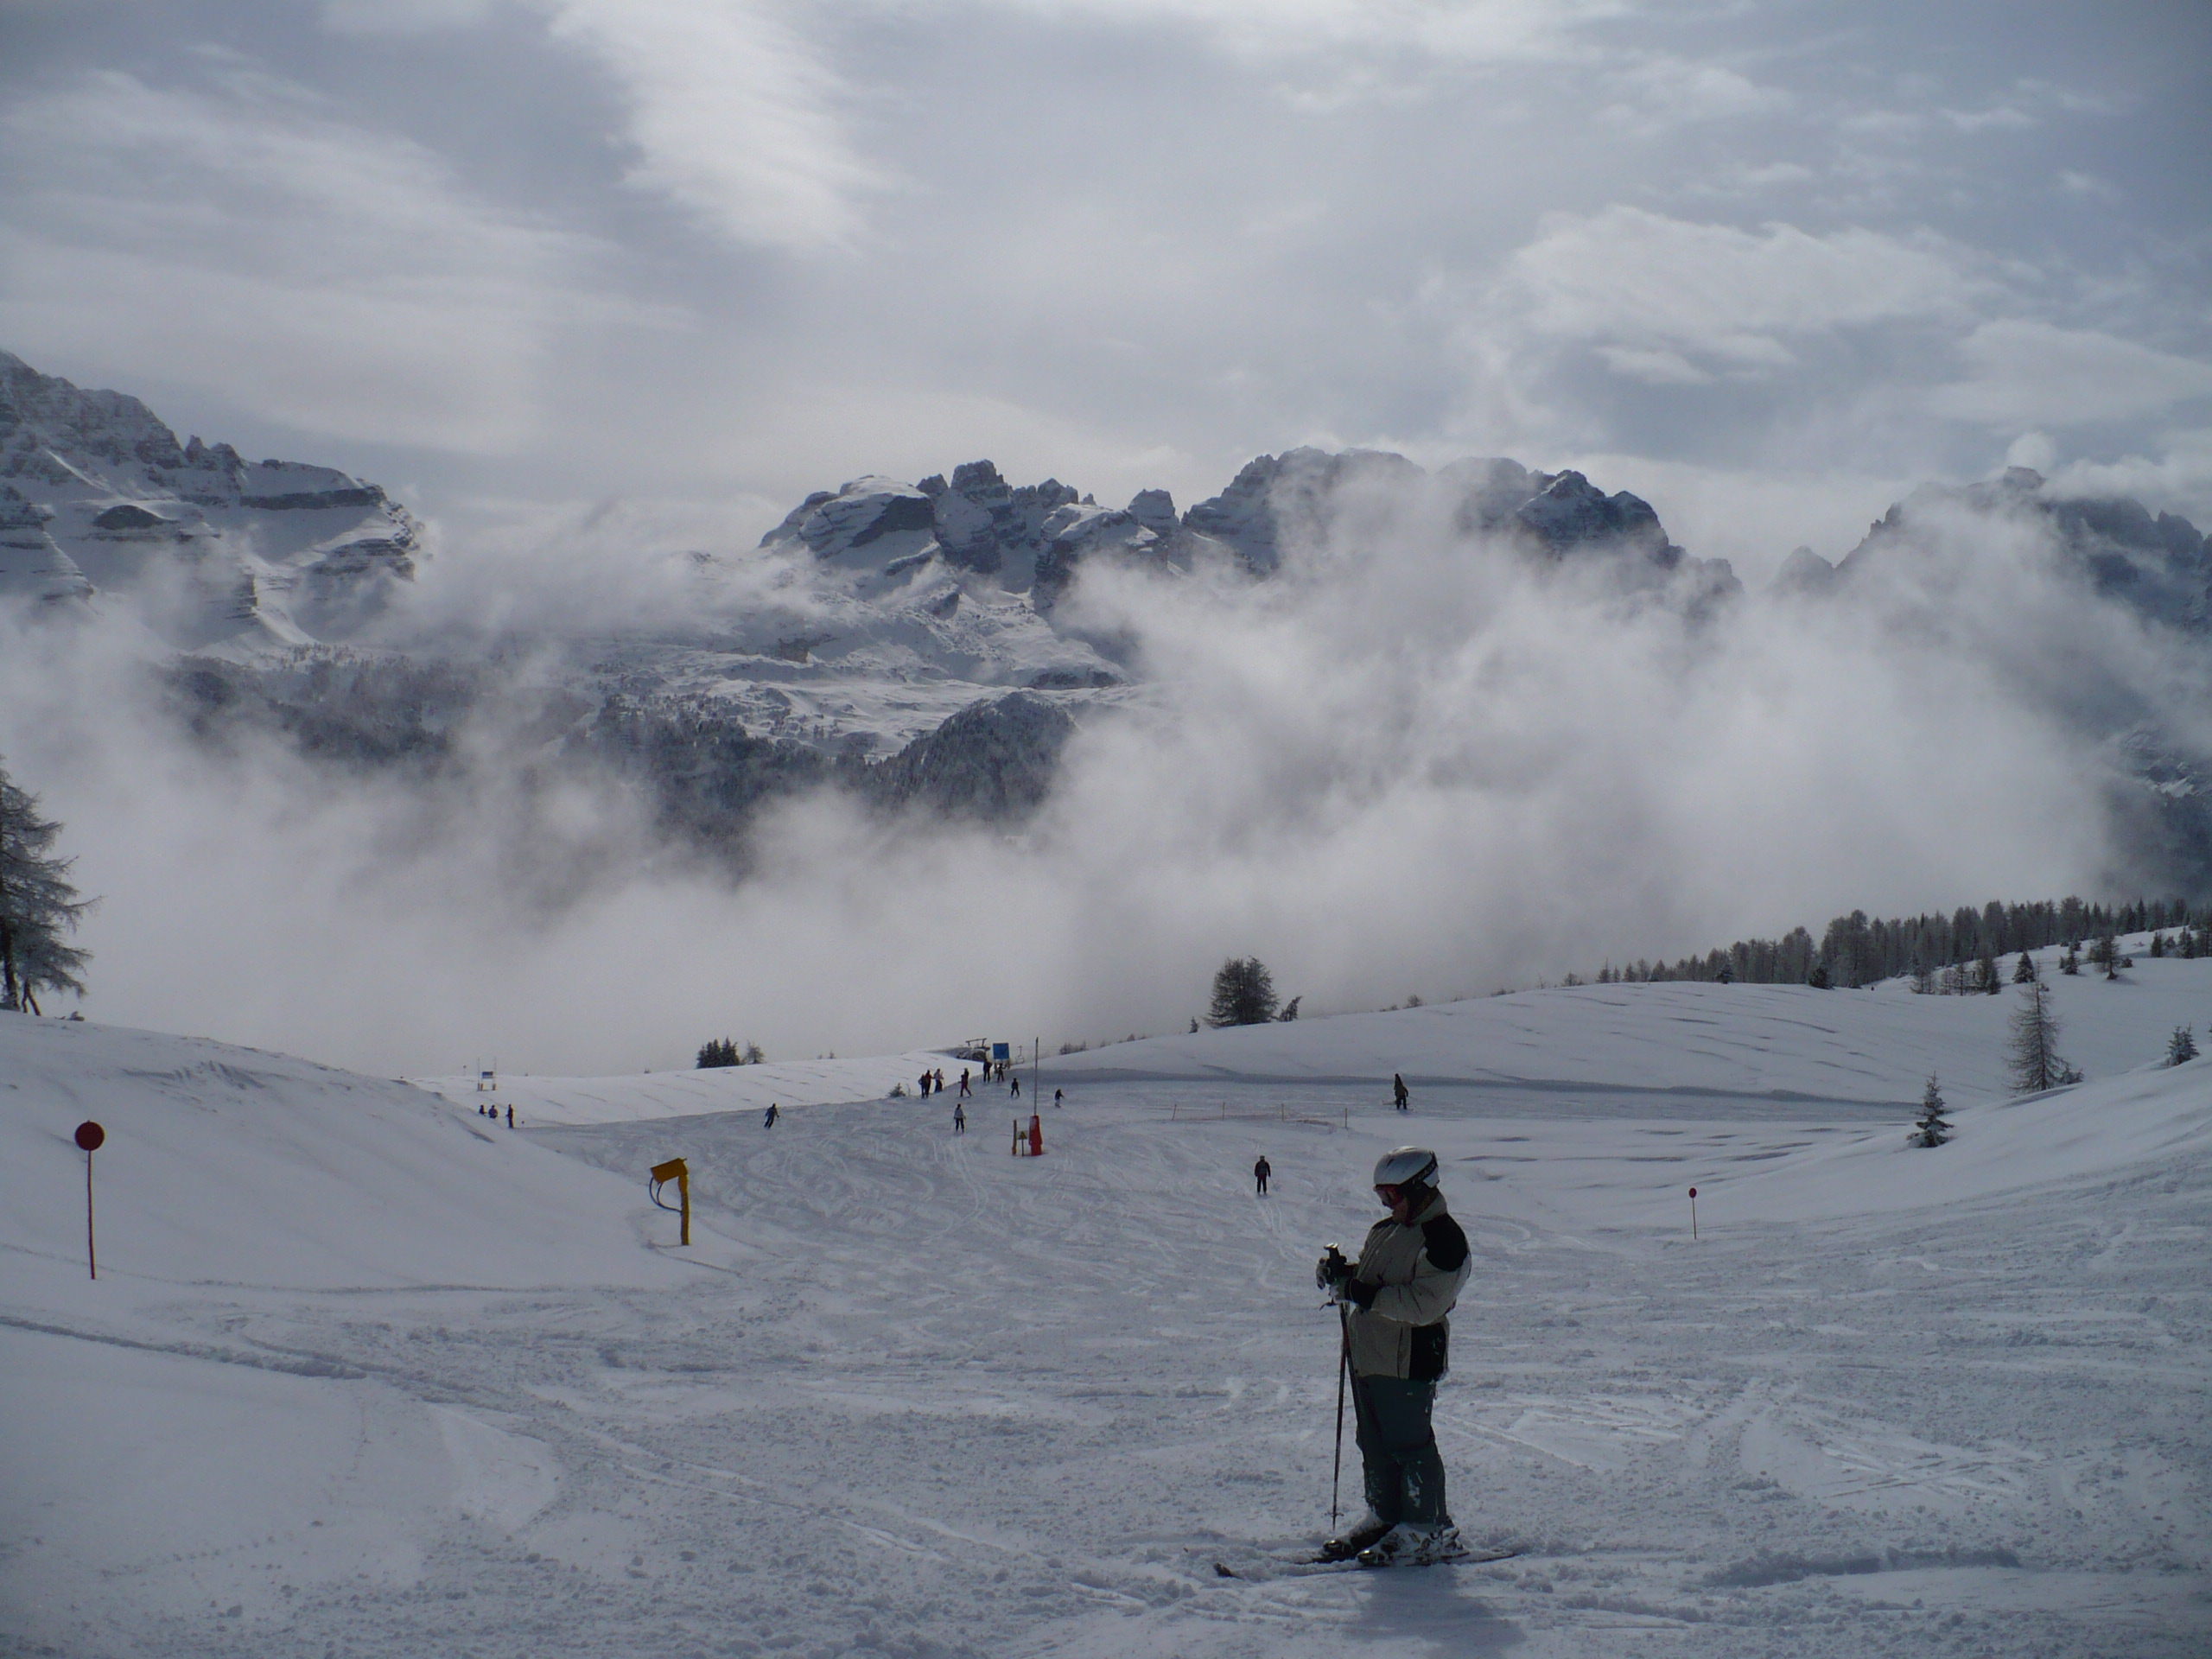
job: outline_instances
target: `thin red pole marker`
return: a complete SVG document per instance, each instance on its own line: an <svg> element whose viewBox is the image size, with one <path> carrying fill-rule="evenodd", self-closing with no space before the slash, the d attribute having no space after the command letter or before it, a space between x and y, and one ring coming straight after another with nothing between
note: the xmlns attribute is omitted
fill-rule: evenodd
<svg viewBox="0 0 2212 1659"><path fill-rule="evenodd" d="M94 1248L92 1171L92 1154L105 1141L105 1130L97 1122L88 1120L79 1126L74 1133L74 1141L86 1154L87 1243L88 1271L91 1279L97 1280L96 1256Z"/></svg>
<svg viewBox="0 0 2212 1659"><path fill-rule="evenodd" d="M1688 1189L1688 1195L1692 1214L1694 1243L1697 1238L1698 1235L1696 1216L1695 1200L1697 1196L1697 1189L1694 1186Z"/></svg>

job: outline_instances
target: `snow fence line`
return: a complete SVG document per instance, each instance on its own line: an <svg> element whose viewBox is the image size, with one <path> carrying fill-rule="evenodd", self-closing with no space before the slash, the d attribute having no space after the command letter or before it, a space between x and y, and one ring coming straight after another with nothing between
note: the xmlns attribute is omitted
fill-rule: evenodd
<svg viewBox="0 0 2212 1659"><path fill-rule="evenodd" d="M1279 1105L1276 1113L1269 1114L1262 1110L1230 1111L1224 1100L1211 1109L1197 1104L1187 1108L1171 1102L1170 1122L1262 1122L1348 1129L1349 1126L1349 1105L1340 1107L1335 1117L1306 1111L1290 1115L1286 1105Z"/></svg>

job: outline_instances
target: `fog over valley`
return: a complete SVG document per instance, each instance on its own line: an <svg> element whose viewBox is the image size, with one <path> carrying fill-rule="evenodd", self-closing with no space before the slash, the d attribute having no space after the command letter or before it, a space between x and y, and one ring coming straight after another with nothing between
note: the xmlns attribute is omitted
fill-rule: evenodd
<svg viewBox="0 0 2212 1659"><path fill-rule="evenodd" d="M542 527L522 545L450 543L378 486L309 464L258 462L175 435L135 400L88 394L10 359L7 755L73 829L105 1016L277 1044L384 1071L440 1070L480 1049L570 1072L679 1065L701 1032L730 1027L785 1055L949 1042L982 1004L1052 1045L1181 1027L1224 950L1260 955L1310 1014L1478 993L1821 921L1838 910L1943 910L1984 897L2199 893L2212 866L2204 645L2212 569L2193 524L2126 499L2069 497L2031 469L1912 493L1835 564L1802 550L1758 588L1675 543L1650 504L1583 477L1489 459L1427 470L1388 452L1300 449L1259 459L1183 512L1160 489L1112 507L1056 480L1014 486L982 461L908 484L874 475L809 496L753 547L671 545L621 515Z"/></svg>

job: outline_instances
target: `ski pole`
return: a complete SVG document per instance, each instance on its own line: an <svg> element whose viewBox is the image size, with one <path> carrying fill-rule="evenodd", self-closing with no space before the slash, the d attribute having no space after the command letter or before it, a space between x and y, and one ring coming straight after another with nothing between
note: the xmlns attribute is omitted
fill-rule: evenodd
<svg viewBox="0 0 2212 1659"><path fill-rule="evenodd" d="M1346 1382L1350 1363L1348 1313L1341 1300L1339 1304L1341 1341L1336 1419L1336 1435L1332 1478L1331 1525L1332 1533L1337 1525L1339 1511L1342 1440Z"/></svg>

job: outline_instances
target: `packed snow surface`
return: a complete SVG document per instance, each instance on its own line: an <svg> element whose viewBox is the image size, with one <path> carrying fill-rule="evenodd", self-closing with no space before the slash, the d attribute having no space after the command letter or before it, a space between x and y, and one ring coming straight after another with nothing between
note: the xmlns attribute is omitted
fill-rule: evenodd
<svg viewBox="0 0 2212 1659"><path fill-rule="evenodd" d="M422 1090L203 1041L0 1017L0 1650L92 1655L999 1655L2203 1654L2212 1642L2212 1471L2207 1463L2212 1059L2159 1066L2171 1027L2212 1020L2212 963L2139 957L2124 979L2054 982L2082 1086L2008 1102L1995 1058L2013 1000L1711 985L1604 986L1128 1044L1051 1060L1021 1096L988 1084L956 1139L948 1102L883 1097L925 1055L609 1079L499 1078L522 1128L480 1116L473 1077ZM1402 1141L1433 1145L1477 1255L1436 1415L1461 1528L1522 1553L1495 1566L1303 1576L1285 1569L1327 1524L1338 1334L1310 1280L1324 1243L1355 1243L1374 1214L1367 1167ZM1907 1147L1905 1128L1928 1071L1942 1075L1958 1138L1933 1152ZM645 1168L679 1155L691 1169L693 1246L647 1198ZM94 1163L102 1276L84 1272L84 1160L68 1136L85 1116L109 1130ZM1007 1155L1040 1088L1046 1157ZM1249 1172L1264 1151L1276 1179L1262 1199ZM792 1109L765 1128L760 1094Z"/></svg>

